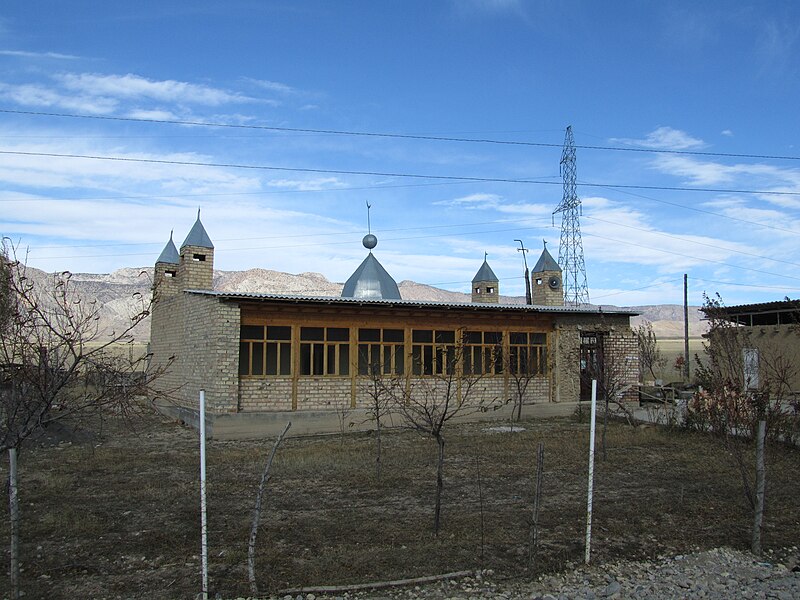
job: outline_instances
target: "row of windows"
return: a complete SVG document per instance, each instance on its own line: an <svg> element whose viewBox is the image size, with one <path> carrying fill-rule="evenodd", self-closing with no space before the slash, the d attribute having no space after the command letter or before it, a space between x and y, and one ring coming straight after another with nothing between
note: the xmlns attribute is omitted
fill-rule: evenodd
<svg viewBox="0 0 800 600"><path fill-rule="evenodd" d="M468 375L501 375L506 370L513 375L540 375L546 373L546 333L510 332L508 336L508 357L504 356L504 333L499 331L462 331L460 336L461 348L456 343L456 330L413 329L411 333L410 357L406 348L404 331L399 329L361 328L357 330L357 340L352 340L349 328L323 327L299 327L299 374L307 376L350 376L350 342L355 343L357 354L357 374L363 376L376 375L397 376L407 373L406 361L410 358L410 372L416 376L452 374L460 360L462 372ZM242 325L240 339L240 376L292 375L292 336L291 326Z"/></svg>

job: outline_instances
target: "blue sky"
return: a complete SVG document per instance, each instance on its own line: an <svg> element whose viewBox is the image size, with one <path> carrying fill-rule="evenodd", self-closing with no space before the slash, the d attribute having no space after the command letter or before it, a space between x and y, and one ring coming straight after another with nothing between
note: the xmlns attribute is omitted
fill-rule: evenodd
<svg viewBox="0 0 800 600"><path fill-rule="evenodd" d="M572 125L575 137L584 253L591 301L621 305L682 302L683 273L689 274L689 303L701 303L703 292L720 292L728 305L800 296L800 3L790 2L597 2L500 0L380 1L76 2L8 2L0 10L0 232L28 251L28 264L48 271L103 272L152 264L174 228L176 245L184 240L201 206L202 220L216 247L215 267L225 270L260 268L291 272L320 272L333 281L344 281L365 256L366 202L371 203L371 228L380 241L374 253L393 276L466 292L486 253L504 294L524 295L522 256L514 239L523 239L535 264L544 238L557 258L561 216L551 217L562 196L559 163L566 125ZM485 142L332 134L299 129L490 141ZM110 157L127 160L72 158L67 155Z"/></svg>

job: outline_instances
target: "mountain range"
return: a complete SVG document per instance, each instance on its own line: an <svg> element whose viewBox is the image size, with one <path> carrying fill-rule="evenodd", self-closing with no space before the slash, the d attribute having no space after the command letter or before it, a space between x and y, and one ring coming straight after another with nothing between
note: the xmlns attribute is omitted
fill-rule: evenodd
<svg viewBox="0 0 800 600"><path fill-rule="evenodd" d="M107 331L119 331L129 323L130 316L136 312L142 297L147 298L151 292L153 267L141 268L123 268L108 274L75 273L69 278L76 292L86 301L97 301L100 305L100 326ZM319 296L340 296L343 283L332 282L320 273L309 272L294 274L262 269L252 269L244 271L214 271L213 285L215 290L237 292ZM648 320L659 339L682 338L684 330L683 309L681 305L666 304L624 307L605 305L609 308L626 308L640 314L631 320L634 326ZM471 294L449 291L407 280L398 284L402 299L444 302L470 302ZM689 306L689 337L699 338L707 329L698 306ZM149 320L145 320L133 331L136 342L148 342L150 329ZM27 275L45 288L53 275L28 267ZM501 303L524 304L524 297L501 296Z"/></svg>

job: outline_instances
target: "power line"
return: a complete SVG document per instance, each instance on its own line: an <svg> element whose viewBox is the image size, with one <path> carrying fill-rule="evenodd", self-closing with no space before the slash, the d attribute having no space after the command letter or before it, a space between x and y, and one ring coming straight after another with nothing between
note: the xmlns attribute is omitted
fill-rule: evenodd
<svg viewBox="0 0 800 600"><path fill-rule="evenodd" d="M447 181L503 183L545 185L561 185L561 182L526 179L418 174L408 173L292 167L282 167L270 165L246 165L234 163L223 163L153 159L110 156L0 150L0 155L8 155L112 161L117 162L209 167L290 172L299 172L321 174L351 175L441 180ZM617 189L637 189L671 191L743 194L793 196L800 196L800 192L713 188L690 188L674 186L655 186L582 182L578 185L585 187L597 187Z"/></svg>
<svg viewBox="0 0 800 600"><path fill-rule="evenodd" d="M514 140L501 140L485 138L467 138L459 137L345 130L300 128L245 124L235 124L200 121L185 121L174 119L151 119L143 118L32 111L0 109L0 113L79 119L163 124L272 131L281 132L352 136L450 142L557 148L561 148L563 144ZM698 156L776 160L800 160L800 156L728 153L687 150L675 150L594 145L576 145L576 149L645 153L689 155Z"/></svg>

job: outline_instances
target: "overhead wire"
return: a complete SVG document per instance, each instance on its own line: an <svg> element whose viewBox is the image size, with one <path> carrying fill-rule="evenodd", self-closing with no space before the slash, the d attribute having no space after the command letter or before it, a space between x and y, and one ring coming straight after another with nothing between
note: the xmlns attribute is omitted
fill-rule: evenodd
<svg viewBox="0 0 800 600"><path fill-rule="evenodd" d="M225 123L171 119L162 119L69 113L0 109L0 113L64 118L179 125L252 130L349 136L469 143L558 148L563 148L563 143L536 142L516 140L501 140L485 138L466 138L462 137L363 131L288 127L262 125ZM775 160L800 160L800 156L745 153L725 153L695 150L674 150L659 148L650 148L598 145L575 145L576 149L684 155Z"/></svg>
<svg viewBox="0 0 800 600"><path fill-rule="evenodd" d="M143 164L154 164L180 166L194 166L305 173L388 177L488 183L505 183L539 185L554 185L561 186L563 182L553 181L546 181L524 178L482 177L457 175L444 175L358 170L329 169L302 167L290 167L270 165L250 165L234 163L224 163L197 161L187 161L81 154L0 150L0 155L28 156L54 158L82 159ZM584 182L580 182L579 186L619 189L636 189L693 192L742 194L757 195L800 196L800 192L697 187L661 186Z"/></svg>

